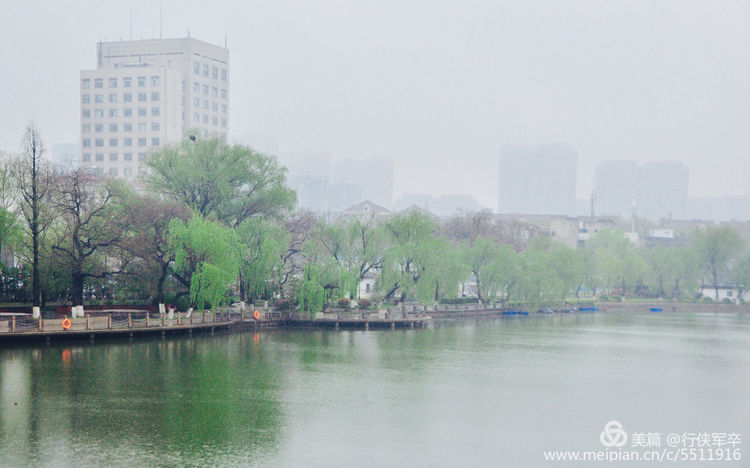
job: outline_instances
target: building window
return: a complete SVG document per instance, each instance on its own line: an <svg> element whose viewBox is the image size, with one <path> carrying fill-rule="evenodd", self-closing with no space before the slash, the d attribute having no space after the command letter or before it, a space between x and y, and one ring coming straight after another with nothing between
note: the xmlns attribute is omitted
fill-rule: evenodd
<svg viewBox="0 0 750 468"><path fill-rule="evenodd" d="M208 95L209 93L209 86L207 85L203 85L203 93L204 95Z"/></svg>
<svg viewBox="0 0 750 468"><path fill-rule="evenodd" d="M109 94L109 102L112 103L116 103L117 101L117 94Z"/></svg>
<svg viewBox="0 0 750 468"><path fill-rule="evenodd" d="M94 87L97 88L103 88L103 79L101 78L96 78L94 81Z"/></svg>
<svg viewBox="0 0 750 468"><path fill-rule="evenodd" d="M104 156L103 153L96 153L95 157L96 159L96 161L102 161L104 160Z"/></svg>
<svg viewBox="0 0 750 468"><path fill-rule="evenodd" d="M195 93L199 93L200 91L200 84L198 82L194 82L193 85L193 90Z"/></svg>
<svg viewBox="0 0 750 468"><path fill-rule="evenodd" d="M216 87L212 87L212 96L214 97L218 97L218 88Z"/></svg>
<svg viewBox="0 0 750 468"><path fill-rule="evenodd" d="M157 137L153 137L151 141L152 142L152 146L159 146L160 142L160 139Z"/></svg>
<svg viewBox="0 0 750 468"><path fill-rule="evenodd" d="M147 108L143 107L145 108L138 108L138 116L140 117L147 116Z"/></svg>
<svg viewBox="0 0 750 468"><path fill-rule="evenodd" d="M123 168L123 174L125 177L129 177L132 176L132 168L127 167L129 168Z"/></svg>
<svg viewBox="0 0 750 468"><path fill-rule="evenodd" d="M226 127L227 125L227 121L226 119L222 119L221 121L221 125L222 127Z"/></svg>
<svg viewBox="0 0 750 468"><path fill-rule="evenodd" d="M194 113L194 122L195 122L199 123L200 121L200 115L198 113Z"/></svg>
<svg viewBox="0 0 750 468"><path fill-rule="evenodd" d="M88 133L89 131L90 133L91 128L90 124L86 123L88 124L82 124L82 132Z"/></svg>
<svg viewBox="0 0 750 468"><path fill-rule="evenodd" d="M157 92L152 92L151 95L151 101L159 101L159 93Z"/></svg>
<svg viewBox="0 0 750 468"><path fill-rule="evenodd" d="M116 123L110 123L109 126L109 132L117 132L118 130L118 124Z"/></svg>
<svg viewBox="0 0 750 468"><path fill-rule="evenodd" d="M100 123L96 123L94 129L95 127L95 132L102 132L103 130L103 124Z"/></svg>
<svg viewBox="0 0 750 468"><path fill-rule="evenodd" d="M138 161L144 161L146 158L146 153L142 152L140 153L138 153Z"/></svg>
<svg viewBox="0 0 750 468"><path fill-rule="evenodd" d="M132 161L132 153L124 153L124 161Z"/></svg>
<svg viewBox="0 0 750 468"><path fill-rule="evenodd" d="M226 81L227 79L227 71L226 69L222 69L221 72L221 77L222 81Z"/></svg>
<svg viewBox="0 0 750 468"><path fill-rule="evenodd" d="M124 138L123 143L123 145L128 147L132 146L132 138L128 137L129 138Z"/></svg>
<svg viewBox="0 0 750 468"><path fill-rule="evenodd" d="M222 89L221 92L221 97L224 99L228 98L227 97L227 91L226 89Z"/></svg>
<svg viewBox="0 0 750 468"><path fill-rule="evenodd" d="M82 96L82 103L86 104L90 103L90 95L86 94L85 94L83 95Z"/></svg>
<svg viewBox="0 0 750 468"><path fill-rule="evenodd" d="M91 159L91 154L89 153L84 153L82 156L82 160L85 162L89 162Z"/></svg>
<svg viewBox="0 0 750 468"><path fill-rule="evenodd" d="M218 68L216 67L212 67L212 78L214 79L218 79Z"/></svg>
<svg viewBox="0 0 750 468"><path fill-rule="evenodd" d="M102 139L95 139L95 146L98 147L103 147L104 145L104 140Z"/></svg>
<svg viewBox="0 0 750 468"><path fill-rule="evenodd" d="M123 96L123 102L132 102L132 93L124 93Z"/></svg>
<svg viewBox="0 0 750 468"><path fill-rule="evenodd" d="M123 124L123 131L129 132L132 131L132 123L128 122Z"/></svg>
<svg viewBox="0 0 750 468"><path fill-rule="evenodd" d="M194 62L193 66L195 75L199 75L200 73L200 65L198 62Z"/></svg>
<svg viewBox="0 0 750 468"><path fill-rule="evenodd" d="M137 80L138 87L145 87L146 83L146 77L144 76L140 76L142 77L138 77Z"/></svg>
<svg viewBox="0 0 750 468"><path fill-rule="evenodd" d="M145 132L147 128L147 124L145 122L141 122L139 123L138 124L138 132Z"/></svg>
<svg viewBox="0 0 750 468"><path fill-rule="evenodd" d="M132 108L124 108L123 111L123 116L126 117L131 117L132 115Z"/></svg>
<svg viewBox="0 0 750 468"><path fill-rule="evenodd" d="M209 107L209 102L208 100L204 100L203 103L203 107L204 109L208 109Z"/></svg>
<svg viewBox="0 0 750 468"><path fill-rule="evenodd" d="M90 118L90 109L83 109L82 112L82 118Z"/></svg>
<svg viewBox="0 0 750 468"><path fill-rule="evenodd" d="M215 102L213 102L212 105L212 111L217 112L218 112L218 104Z"/></svg>
<svg viewBox="0 0 750 468"><path fill-rule="evenodd" d="M201 101L200 98L195 97L193 101L193 104L195 108L199 108L200 106Z"/></svg>
<svg viewBox="0 0 750 468"><path fill-rule="evenodd" d="M139 102L143 102L147 101L147 93L138 93L138 100Z"/></svg>
<svg viewBox="0 0 750 468"><path fill-rule="evenodd" d="M209 119L207 114L203 114L203 123L206 124L208 123Z"/></svg>
<svg viewBox="0 0 750 468"><path fill-rule="evenodd" d="M118 146L118 139L116 138L110 138L109 141L109 145L110 147L114 147Z"/></svg>
<svg viewBox="0 0 750 468"><path fill-rule="evenodd" d="M208 77L209 75L209 66L208 64L204 64L203 67L203 76Z"/></svg>
<svg viewBox="0 0 750 468"><path fill-rule="evenodd" d="M123 78L123 87L129 88L130 86L131 88L131 79L130 77L127 77Z"/></svg>
<svg viewBox="0 0 750 468"><path fill-rule="evenodd" d="M113 117L111 118L117 117L118 113L117 109L109 109L109 117Z"/></svg>
<svg viewBox="0 0 750 468"><path fill-rule="evenodd" d="M82 146L85 147L90 147L91 145L91 140L87 138L82 140Z"/></svg>
<svg viewBox="0 0 750 468"><path fill-rule="evenodd" d="M103 168L99 167L94 167L93 170L95 174L102 175L103 173Z"/></svg>
<svg viewBox="0 0 750 468"><path fill-rule="evenodd" d="M146 146L147 142L147 138L143 137L138 139L138 146Z"/></svg>
<svg viewBox="0 0 750 468"><path fill-rule="evenodd" d="M90 79L82 79L81 81L81 85L82 89L89 89L90 87Z"/></svg>
<svg viewBox="0 0 750 468"><path fill-rule="evenodd" d="M118 86L118 79L116 78L109 78L109 88L117 88Z"/></svg>
<svg viewBox="0 0 750 468"><path fill-rule="evenodd" d="M101 94L96 94L95 97L95 103L103 103L103 95Z"/></svg>
<svg viewBox="0 0 750 468"><path fill-rule="evenodd" d="M159 86L159 76L152 76L151 79L151 85L154 86Z"/></svg>
<svg viewBox="0 0 750 468"><path fill-rule="evenodd" d="M222 104L221 107L221 109L223 113L227 113L227 108L226 104Z"/></svg>
<svg viewBox="0 0 750 468"><path fill-rule="evenodd" d="M151 130L154 131L158 131L160 130L160 126L159 122L153 122L151 125Z"/></svg>
<svg viewBox="0 0 750 468"><path fill-rule="evenodd" d="M214 126L218 125L218 118L215 116L213 116L212 119L212 123Z"/></svg>
<svg viewBox="0 0 750 468"><path fill-rule="evenodd" d="M96 118L102 118L104 117L104 113L103 109L96 109L94 112L95 119Z"/></svg>
<svg viewBox="0 0 750 468"><path fill-rule="evenodd" d="M118 159L118 154L116 153L110 153L109 157L109 161L117 161Z"/></svg>
<svg viewBox="0 0 750 468"><path fill-rule="evenodd" d="M109 171L109 175L112 176L117 176L118 174L118 169L116 168L110 168Z"/></svg>

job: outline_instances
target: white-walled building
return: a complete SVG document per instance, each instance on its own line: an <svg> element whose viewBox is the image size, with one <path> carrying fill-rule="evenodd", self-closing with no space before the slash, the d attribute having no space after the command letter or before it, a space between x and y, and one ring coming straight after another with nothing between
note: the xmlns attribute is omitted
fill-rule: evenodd
<svg viewBox="0 0 750 468"><path fill-rule="evenodd" d="M150 152L162 145L180 141L187 130L198 130L203 136L216 135L226 138L228 123L229 97L229 49L187 37L188 38L103 42L97 43L97 69L80 72L81 109L81 164L101 174L132 179L142 170L141 163Z"/></svg>

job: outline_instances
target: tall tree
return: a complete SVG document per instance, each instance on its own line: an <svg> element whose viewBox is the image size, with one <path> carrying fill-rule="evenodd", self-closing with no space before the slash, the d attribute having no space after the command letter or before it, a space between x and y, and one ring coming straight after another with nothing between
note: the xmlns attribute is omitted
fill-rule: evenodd
<svg viewBox="0 0 750 468"><path fill-rule="evenodd" d="M414 292L417 285L428 267L430 258L435 242L434 232L436 227L431 219L427 216L417 212L406 214L396 215L387 221L385 226L390 238L390 247L385 251L382 270L379 279L380 290L384 295L384 299L389 300L393 298L397 292L401 292L400 302L404 302L407 297Z"/></svg>
<svg viewBox="0 0 750 468"><path fill-rule="evenodd" d="M264 155L242 145L229 145L219 138L201 139L186 138L180 144L165 147L150 156L146 163L152 169L147 181L152 190L165 194L185 203L202 216L216 219L231 227L236 227L246 219L259 214L275 217L292 208L296 198L294 192L285 186L286 169L280 166L275 157Z"/></svg>
<svg viewBox="0 0 750 468"><path fill-rule="evenodd" d="M89 278L106 278L119 272L124 266L123 261L112 262L115 250L119 249L132 223L131 212L125 209L124 201L128 192L121 180L102 179L81 169L76 169L55 178L56 187L53 200L59 214L54 231L55 237L52 247L60 259L60 264L70 270L72 302L74 306L83 305L84 298L83 294L85 281Z"/></svg>
<svg viewBox="0 0 750 468"><path fill-rule="evenodd" d="M741 253L744 243L737 233L727 225L696 230L693 234L693 243L703 276L715 290L715 298L718 299L719 295L718 291L721 281L728 280L731 262Z"/></svg>
<svg viewBox="0 0 750 468"><path fill-rule="evenodd" d="M261 217L245 220L236 230L241 247L242 254L240 260L239 276L240 300L269 299L273 293L277 292L277 285L274 279L278 277L282 264L281 255L286 250L289 237L282 227Z"/></svg>
<svg viewBox="0 0 750 468"><path fill-rule="evenodd" d="M175 255L175 275L190 291L191 304L201 310L209 303L213 307L219 306L227 297L230 286L237 277L239 267L238 254L238 243L234 231L220 224L206 219L199 215L195 215L186 223L178 218L172 220L169 227L169 244Z"/></svg>
<svg viewBox="0 0 750 468"><path fill-rule="evenodd" d="M32 265L32 305L37 308L41 302L40 273L39 261L41 244L51 218L48 214L48 206L46 202L48 198L52 181L52 176L49 163L43 157L46 150L38 128L33 124L28 124L22 142L23 152L14 170L14 178L20 194L20 209L24 222L24 227L27 234L26 239L26 245Z"/></svg>
<svg viewBox="0 0 750 468"><path fill-rule="evenodd" d="M189 220L191 216L189 208L182 203L174 200L150 196L131 196L126 208L132 215L132 223L129 234L122 242L122 246L130 255L140 259L136 268L131 268L132 274L142 274L146 272L152 272L153 285L152 289L158 302L163 303L165 299L165 283L173 272L172 268L175 258L174 251L168 246L168 230L170 222L174 219Z"/></svg>

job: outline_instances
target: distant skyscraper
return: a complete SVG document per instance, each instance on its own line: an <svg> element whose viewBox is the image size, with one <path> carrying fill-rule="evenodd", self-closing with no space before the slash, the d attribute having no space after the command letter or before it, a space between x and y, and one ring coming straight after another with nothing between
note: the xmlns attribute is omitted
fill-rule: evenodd
<svg viewBox="0 0 750 468"><path fill-rule="evenodd" d="M344 183L361 187L362 198L389 209L393 206L393 193L394 163L392 159L378 158L364 160L355 160L351 159L333 162L333 178L335 183Z"/></svg>
<svg viewBox="0 0 750 468"><path fill-rule="evenodd" d="M499 195L498 212L503 213L540 214L572 214L575 210L577 159L576 150L569 145L555 144L535 145L508 145L501 148L500 153Z"/></svg>
<svg viewBox="0 0 750 468"><path fill-rule="evenodd" d="M226 137L228 123L229 89L229 54L228 49L187 37L179 39L163 39L105 42L97 43L97 69L80 72L81 112L81 163L99 173L130 179L139 173L141 163L149 152L165 144L180 141L188 129L195 129L205 136L214 135Z"/></svg>
<svg viewBox="0 0 750 468"><path fill-rule="evenodd" d="M638 216L656 220L662 218L684 216L686 212L689 174L689 169L679 162L649 162L641 165L633 161L605 161L596 168L595 174L596 212L602 215L617 215L623 217L629 217L635 211Z"/></svg>

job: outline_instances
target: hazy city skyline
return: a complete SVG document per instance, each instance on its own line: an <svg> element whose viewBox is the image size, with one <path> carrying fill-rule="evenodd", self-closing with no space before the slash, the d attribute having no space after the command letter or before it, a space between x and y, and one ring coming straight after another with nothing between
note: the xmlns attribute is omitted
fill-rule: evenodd
<svg viewBox="0 0 750 468"><path fill-rule="evenodd" d="M96 66L95 45L98 40L129 39L132 23L133 39L192 36L230 49L233 98L229 138L250 132L274 139L280 152L324 152L336 159L392 158L395 162L394 199L405 192L466 193L483 205L496 210L499 149L505 144L568 143L578 151L577 198L586 198L592 189L594 168L604 160L681 161L690 171L690 197L748 194L750 99L750 58L748 20L750 4L706 2L541 2L470 4L458 2L379 2L375 4L344 2L212 2L172 2L158 4L142 1L102 4L94 2L19 2L6 4L0 25L16 47L3 47L0 57L13 72L4 77L0 100L7 112L0 119L0 150L16 151L28 120L36 121L48 145L77 142L79 131L79 71Z"/></svg>

